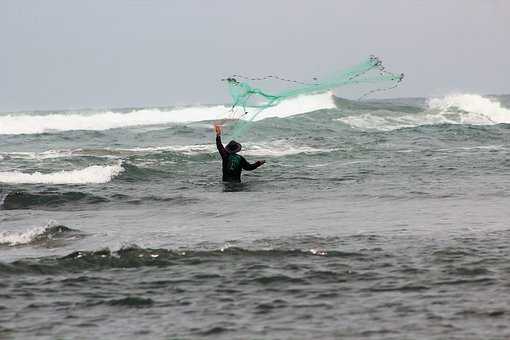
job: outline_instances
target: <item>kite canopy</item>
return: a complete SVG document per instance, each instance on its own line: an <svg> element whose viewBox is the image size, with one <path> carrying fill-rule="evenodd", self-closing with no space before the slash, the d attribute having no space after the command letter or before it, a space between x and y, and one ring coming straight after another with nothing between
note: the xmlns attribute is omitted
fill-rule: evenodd
<svg viewBox="0 0 510 340"><path fill-rule="evenodd" d="M388 90L397 86L403 80L404 74L394 74L387 71L383 65L381 60L375 56L370 56L367 60L357 65L324 78L320 80L314 79L314 83L306 83L282 78L275 76L268 76L260 78L250 78L239 75L234 75L223 80L227 82L233 102L231 112L233 113L230 119L237 120L233 127L232 138L238 138L241 134L245 132L248 126L263 110L274 106L287 99L293 98L298 96L322 93L347 85L368 84L388 83L389 86L376 88L369 91L362 95L359 99L364 98L376 92ZM292 88L272 94L251 86L245 82L238 81L239 79L255 81L272 79L296 84ZM242 114L235 114L241 109L242 109Z"/></svg>

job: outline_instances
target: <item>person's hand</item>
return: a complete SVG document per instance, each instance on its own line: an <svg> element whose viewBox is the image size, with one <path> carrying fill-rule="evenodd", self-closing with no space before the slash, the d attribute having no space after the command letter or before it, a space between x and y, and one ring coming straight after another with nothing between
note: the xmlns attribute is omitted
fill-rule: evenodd
<svg viewBox="0 0 510 340"><path fill-rule="evenodd" d="M218 124L214 124L214 128L217 136L220 135L221 135L222 132L221 125Z"/></svg>
<svg viewBox="0 0 510 340"><path fill-rule="evenodd" d="M255 162L259 165L257 166L260 166L266 163L266 161L264 160L259 161Z"/></svg>

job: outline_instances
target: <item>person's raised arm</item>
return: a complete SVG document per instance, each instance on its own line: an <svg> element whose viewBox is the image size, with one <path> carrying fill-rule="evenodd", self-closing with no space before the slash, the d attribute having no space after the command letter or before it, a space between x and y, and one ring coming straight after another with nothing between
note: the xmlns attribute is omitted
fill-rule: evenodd
<svg viewBox="0 0 510 340"><path fill-rule="evenodd" d="M216 134L216 145L219 152L222 158L228 157L228 152L224 147L221 140L221 126L215 124L214 126Z"/></svg>

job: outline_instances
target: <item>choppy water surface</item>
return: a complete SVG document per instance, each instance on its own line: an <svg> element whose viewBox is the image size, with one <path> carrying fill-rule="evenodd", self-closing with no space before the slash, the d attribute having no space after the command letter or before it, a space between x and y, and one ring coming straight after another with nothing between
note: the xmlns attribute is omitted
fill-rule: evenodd
<svg viewBox="0 0 510 340"><path fill-rule="evenodd" d="M353 102L323 95L298 99L268 111L241 141L247 160L266 159L267 165L244 176L244 184L230 186L220 183L220 161L216 153L209 119L225 108L218 107L0 114L0 338L182 338L267 339L353 338L504 339L510 337L510 283L510 151L510 97L502 96L459 95L442 98Z"/></svg>

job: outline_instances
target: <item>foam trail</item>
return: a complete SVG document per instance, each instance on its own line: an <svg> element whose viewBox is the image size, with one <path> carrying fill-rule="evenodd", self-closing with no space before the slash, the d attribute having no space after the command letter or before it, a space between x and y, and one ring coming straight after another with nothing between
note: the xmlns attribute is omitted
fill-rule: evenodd
<svg viewBox="0 0 510 340"><path fill-rule="evenodd" d="M70 157L72 154L72 150L47 150L49 151L39 152L0 152L0 161L6 157L13 159L34 159L38 160L51 159L65 157Z"/></svg>
<svg viewBox="0 0 510 340"><path fill-rule="evenodd" d="M18 171L6 172L0 172L0 183L19 184L93 184L110 182L113 178L119 175L124 170L120 161L117 165L103 166L94 165L80 170L63 171L44 174L39 172L31 173L23 173Z"/></svg>
<svg viewBox="0 0 510 340"><path fill-rule="evenodd" d="M0 134L34 134L55 131L86 130L105 130L115 128L123 128L136 126L166 124L171 123L184 123L211 120L227 117L231 114L228 107L223 106L196 106L198 107L177 108L165 110L161 109L147 109L137 110L127 113L118 113L109 111L90 114L64 113L41 115L14 114L0 115ZM298 97L283 102L276 106L264 111L256 120L272 117L285 117L321 109L336 107L330 93Z"/></svg>
<svg viewBox="0 0 510 340"><path fill-rule="evenodd" d="M255 156L269 156L276 157L292 155L301 154L308 154L319 153L332 152L338 150L336 149L315 148L308 146L296 146L289 143L285 141L274 141L270 143L256 144L249 144L244 152L244 155Z"/></svg>
<svg viewBox="0 0 510 340"><path fill-rule="evenodd" d="M189 156L203 154L212 154L217 153L216 144L195 144L191 145L173 145L148 147L117 149L113 148L97 149L54 150L45 151L40 153L32 152L21 152L3 153L10 158L19 157L23 159L33 159L38 160L51 158L93 156L96 157L117 158L137 154L147 154L165 152L173 152ZM295 145L286 140L272 140L274 141L259 143L243 143L243 149L240 154L254 156L271 156L275 157L305 153L319 153L336 151L337 149L316 148L304 145Z"/></svg>
<svg viewBox="0 0 510 340"><path fill-rule="evenodd" d="M267 143L243 143L243 148L240 154L254 156L283 156L304 153L317 153L334 151L337 149L328 149L316 148L308 146L296 146L285 140L275 140ZM140 148L124 149L111 149L113 153L123 152L124 153L142 153L163 152L167 151L179 153L186 155L193 155L217 153L216 144L196 144L194 145L176 145Z"/></svg>

